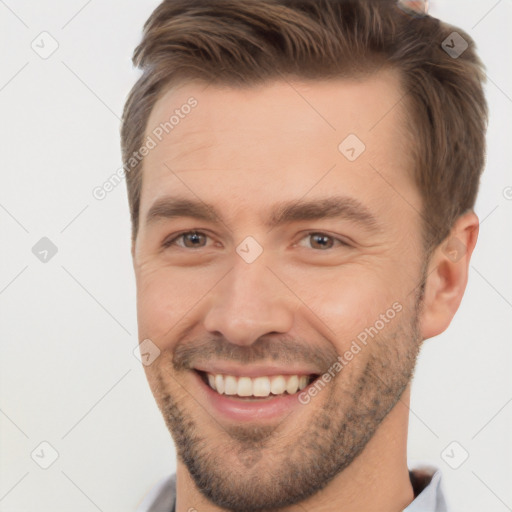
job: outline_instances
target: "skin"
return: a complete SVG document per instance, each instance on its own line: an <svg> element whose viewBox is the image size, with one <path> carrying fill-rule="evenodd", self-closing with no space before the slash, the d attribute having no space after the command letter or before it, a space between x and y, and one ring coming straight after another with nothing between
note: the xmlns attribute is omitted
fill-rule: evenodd
<svg viewBox="0 0 512 512"><path fill-rule="evenodd" d="M152 392L177 447L177 512L234 510L401 511L415 499L407 470L407 436L411 379L422 342L446 330L460 303L466 285L470 257L478 234L478 218L470 211L458 219L449 236L466 246L462 256L453 259L440 245L427 262L422 247L421 194L414 185L405 107L398 75L388 70L364 78L326 81L279 81L243 90L191 82L169 90L156 104L148 121L147 135L193 95L199 103L145 158L138 234L132 249L137 288L139 340L150 339L160 348L160 356L145 369ZM403 308L307 405L301 406L283 419L236 424L216 416L190 368L198 362L307 363L320 373L347 351L357 335L373 324L397 301ZM374 231L350 219L320 219L294 222L268 229L264 220L274 205L289 199L324 199L336 194L352 197L367 207L379 225ZM185 217L146 222L147 213L155 202L170 195L196 199L215 206L223 220L214 222ZM337 146L352 132L363 141L367 149L352 163L342 155ZM235 249L249 235L264 249L261 255L249 265ZM191 229L206 235L198 240L183 236L173 245L163 248L163 242ZM311 233L329 235L319 241Z"/></svg>

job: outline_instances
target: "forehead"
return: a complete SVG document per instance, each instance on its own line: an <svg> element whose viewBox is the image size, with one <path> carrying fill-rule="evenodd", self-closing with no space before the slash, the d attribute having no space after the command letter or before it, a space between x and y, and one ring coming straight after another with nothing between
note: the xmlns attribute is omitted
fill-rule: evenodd
<svg viewBox="0 0 512 512"><path fill-rule="evenodd" d="M238 88L200 83L188 83L167 91L154 106L147 124L146 136L155 140L155 146L144 159L143 184L140 210L146 210L155 199L187 184L192 192L220 198L228 192L232 198L241 197L250 189L256 202L260 191L268 201L273 196L280 197L285 193L291 197L301 196L311 187L328 192L334 186L342 186L348 193L379 194L371 188L377 186L376 172L399 188L412 187L410 139L408 134L403 92L398 73L387 69L370 77L316 81L281 80L252 87ZM328 179L321 179L328 172Z"/></svg>

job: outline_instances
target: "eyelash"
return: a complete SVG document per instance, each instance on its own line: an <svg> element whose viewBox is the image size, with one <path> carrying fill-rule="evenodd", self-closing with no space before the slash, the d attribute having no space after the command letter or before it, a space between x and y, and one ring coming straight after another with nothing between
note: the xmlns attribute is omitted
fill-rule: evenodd
<svg viewBox="0 0 512 512"><path fill-rule="evenodd" d="M186 235L192 234L203 235L209 237L206 233L200 231L194 230L183 232L175 236L171 239L164 241L162 245L163 248L168 248L174 245L186 250L195 250L205 248L203 247L198 247L197 249L184 247L177 245L175 242ZM351 247L348 243L340 239L323 232L315 231L310 231L305 234L300 240L301 241L305 238L309 237L313 235L319 235L324 236L338 242L339 246L347 247ZM325 250L318 250L318 252L327 252L334 249L336 247L332 247Z"/></svg>

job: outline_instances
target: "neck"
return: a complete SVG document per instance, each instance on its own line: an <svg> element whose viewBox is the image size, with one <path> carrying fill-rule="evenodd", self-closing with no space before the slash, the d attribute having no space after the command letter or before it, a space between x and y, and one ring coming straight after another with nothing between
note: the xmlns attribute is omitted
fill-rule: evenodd
<svg viewBox="0 0 512 512"><path fill-rule="evenodd" d="M402 512L414 499L414 492L410 481L407 463L407 442L410 395L410 382L400 400L383 421L360 455L344 470L339 474L322 490L300 503L302 507L310 512L330 512L334 509L340 512L366 512L370 510L379 510L379 512ZM208 501L197 489L186 467L178 460L176 487L177 495L176 512L186 512L192 509L211 512L225 512ZM292 512L297 507L282 508L280 512Z"/></svg>

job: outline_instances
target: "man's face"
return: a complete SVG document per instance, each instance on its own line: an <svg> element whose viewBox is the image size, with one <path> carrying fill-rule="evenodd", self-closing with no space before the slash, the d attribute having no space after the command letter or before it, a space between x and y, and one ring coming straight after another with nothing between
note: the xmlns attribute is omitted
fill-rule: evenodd
<svg viewBox="0 0 512 512"><path fill-rule="evenodd" d="M409 382L422 340L418 329L419 284L423 275L421 197L413 182L411 154L398 78L389 71L368 79L315 82L279 82L243 90L190 83L170 91L154 106L146 132L158 143L145 158L138 234L134 248L134 265L137 281L139 338L151 340L162 352L145 370L154 395L175 442L179 456L202 493L220 507L249 511L293 504L316 493L354 460L393 408ZM252 398L222 394L208 387L206 373L243 377L239 380L217 378L216 385L238 393L273 394ZM174 208L177 199L190 201L216 216L198 219ZM178 110L180 115L173 129L159 142L153 131ZM182 108L192 96L198 101L194 108ZM312 376L321 376L300 391L294 376L302 388ZM283 393L281 374L291 394Z"/></svg>

